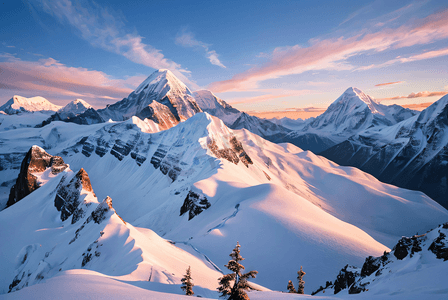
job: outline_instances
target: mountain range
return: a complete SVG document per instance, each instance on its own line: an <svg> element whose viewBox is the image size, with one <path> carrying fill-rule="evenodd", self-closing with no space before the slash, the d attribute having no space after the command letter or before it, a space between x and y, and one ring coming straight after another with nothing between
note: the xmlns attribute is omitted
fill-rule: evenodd
<svg viewBox="0 0 448 300"><path fill-rule="evenodd" d="M288 281L294 278L301 265L306 272L306 293L318 290L323 281L337 277L343 265L362 265L367 256L378 257L391 250L400 238L431 230L448 219L448 211L422 192L404 189L378 181L375 177L356 168L341 166L326 158L281 141L282 137L305 133L319 145L324 138L328 138L328 148L363 139L369 133L375 141L384 141L383 134L392 140L392 131L401 132L400 141L412 140L410 136L430 136L419 148L443 149L446 108L444 97L431 109L421 114L396 106L384 106L355 88L351 88L335 101L323 115L291 128L238 111L208 91L192 92L169 71L159 70L152 74L128 97L103 109L95 110L85 102L75 101L45 120L35 119L37 127L11 125L20 121L23 113L2 116L5 127L0 132L0 207L7 207L0 212L0 227L12 229L0 231L0 240L8 247L1 250L0 292L21 295L32 285L42 286L78 274L77 281L96 277L100 286L110 279L121 284L130 283L159 290L179 294L181 279L188 265L192 269L198 296L216 298L217 278L224 274L230 251L237 241L241 244L246 269L260 271L251 286L274 299L288 296L269 294L269 289L284 290ZM435 264L436 276L446 279L446 267L441 260ZM442 237L436 245L444 256L445 242ZM398 280L395 289L408 288L407 284ZM396 292L388 285L388 296ZM86 119L86 113L100 118ZM401 268L389 269L398 274ZM367 287L362 294L370 295ZM266 136L278 143L265 140Z"/></svg>

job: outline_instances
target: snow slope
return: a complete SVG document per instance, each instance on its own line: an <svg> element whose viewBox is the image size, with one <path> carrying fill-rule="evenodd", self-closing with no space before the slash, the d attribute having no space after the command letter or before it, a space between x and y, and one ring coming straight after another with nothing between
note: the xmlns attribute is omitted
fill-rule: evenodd
<svg viewBox="0 0 448 300"><path fill-rule="evenodd" d="M41 187L10 207L0 212L0 226L9 230L0 232L0 238L6 247L1 248L2 270L0 274L0 290L4 293L17 290L40 282L44 279L52 277L62 271L80 268L92 270L117 279L129 281L148 281L169 284L180 284L180 280L189 264L195 272L196 285L213 291L217 285L217 277L221 276L210 263L178 248L148 229L137 229L117 215L112 205L112 199L108 197L99 203L84 170L75 173L68 169L56 175L52 174L51 167L35 175L42 184Z"/></svg>
<svg viewBox="0 0 448 300"><path fill-rule="evenodd" d="M111 195L114 208L125 221L141 228L146 228L171 241L178 247L222 270L236 241L240 241L245 268L260 271L254 282L272 289L284 290L289 279L295 278L298 269L302 264L305 271L314 270L308 274L306 292L314 290L321 284L323 276L336 275L342 264L361 264L365 256L382 254L402 235L428 230L448 217L448 212L423 194L397 188L380 182L371 176L354 168L341 167L324 158L290 145L275 145L246 130L232 131L220 120L205 113L199 113L167 130L161 132L153 121L132 118L124 122L112 122L87 126L56 122L43 127L26 130L17 129L13 136L0 132L5 152L26 152L31 143L45 147L52 154L60 155L75 170L85 168L99 200ZM4 224L13 222L11 212L16 205L27 206L26 198L0 213L0 217L8 215ZM16 248L7 255L12 260L24 245ZM1 181L7 180L6 171L0 171ZM83 252L95 239L89 240L89 244L82 243ZM43 192L49 183L32 193ZM55 228L49 225L45 224L40 228Z"/></svg>
<svg viewBox="0 0 448 300"><path fill-rule="evenodd" d="M81 270L64 271L64 272L40 284L10 294L0 295L0 299L10 300L15 299L60 299L62 294L66 300L89 299L105 300L114 299L184 300L193 299L189 296L179 295L181 290L179 285L159 285L149 282L141 282L137 284L126 281L122 281L93 272ZM248 292L250 299L255 300L285 300L314 299L318 300L327 299L358 299L362 300L367 299L419 300L423 299L444 300L447 296L446 290L436 288L445 284L440 280L433 281L435 275L443 274L444 269L427 268L419 271L407 273L400 282L395 279L383 285L385 290L374 293L367 293L352 295L341 293L334 295L328 293L311 296L285 293L281 292ZM208 296L201 288L193 287L195 294L207 295L205 299L217 299L217 296Z"/></svg>
<svg viewBox="0 0 448 300"><path fill-rule="evenodd" d="M22 112L27 112L48 111L58 111L61 107L54 104L50 102L44 98L39 96L35 97L27 98L15 95L3 105L0 107L0 111L4 111L6 113L10 115L15 114Z"/></svg>
<svg viewBox="0 0 448 300"><path fill-rule="evenodd" d="M214 95L211 91L205 90L201 90L199 91L194 91L193 95L197 103L202 110L202 111L207 112L212 115L217 117L220 119L228 126L232 125L235 121L242 113L228 104L223 100Z"/></svg>
<svg viewBox="0 0 448 300"><path fill-rule="evenodd" d="M199 113L170 129L158 132L158 128L136 118L124 122L106 123L86 126L56 122L44 127L25 131L17 129L15 136L0 134L5 146L5 151L27 151L30 143L36 143L47 148L51 153L60 155L76 170L84 168L88 173L96 194L101 199L111 195L116 210L124 220L136 226L150 229L184 249L208 259L221 270L228 259L228 255L238 239L242 247L242 255L248 259L246 267L260 272L255 282L270 288L281 289L300 267L317 270L308 276L308 292L316 288L324 274L336 274L340 265L347 262L359 264L366 255L378 255L390 247L399 236L429 229L448 216L448 212L421 193L403 190L379 182L371 176L353 168L341 167L323 158L291 146L275 145L245 130L231 131L220 120L205 113ZM280 274L272 279L271 273Z"/></svg>

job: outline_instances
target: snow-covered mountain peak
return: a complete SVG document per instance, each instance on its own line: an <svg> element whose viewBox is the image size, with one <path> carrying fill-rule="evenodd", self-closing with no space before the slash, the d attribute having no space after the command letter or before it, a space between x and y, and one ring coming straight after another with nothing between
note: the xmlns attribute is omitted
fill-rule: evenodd
<svg viewBox="0 0 448 300"><path fill-rule="evenodd" d="M375 106L379 105L379 103L375 101L374 97L369 96L359 89L354 87L350 87L331 105L339 103L344 103L348 105L354 105L358 106L363 103L365 103L373 113L378 113L377 107Z"/></svg>
<svg viewBox="0 0 448 300"><path fill-rule="evenodd" d="M75 115L81 114L82 113L86 111L88 109L93 107L85 101L81 99L77 99L72 101L62 108L58 110L58 113L63 113L67 114L72 113Z"/></svg>
<svg viewBox="0 0 448 300"><path fill-rule="evenodd" d="M138 88L127 97L118 102L98 111L98 112L104 120L111 119L115 121L120 121L125 120L140 113L150 105L154 100L165 106L169 109L177 122L185 120L198 112L201 112L201 108L197 104L191 92L185 84L181 81L169 70L157 70L141 83ZM146 111L145 117L150 117ZM156 115L154 118L158 118Z"/></svg>
<svg viewBox="0 0 448 300"><path fill-rule="evenodd" d="M185 84L176 77L170 70L164 69L159 69L150 75L147 79L143 81L135 91L135 93L139 93L144 90L148 93L154 93L165 94L169 93L174 94L185 94L192 95L192 93Z"/></svg>
<svg viewBox="0 0 448 300"><path fill-rule="evenodd" d="M28 98L16 95L13 96L13 97L0 107L0 111L3 111L8 114L16 114L20 112L26 112L47 111L55 111L60 110L61 106L56 105L44 98L39 96Z"/></svg>
<svg viewBox="0 0 448 300"><path fill-rule="evenodd" d="M408 118L416 114L416 112L396 105L388 106L378 103L375 99L356 88L350 87L339 97L335 100L323 114L319 116L307 126L304 127L305 132L310 129L317 130L321 130L329 132L333 135L337 135L346 137L371 127L384 126L389 126Z"/></svg>

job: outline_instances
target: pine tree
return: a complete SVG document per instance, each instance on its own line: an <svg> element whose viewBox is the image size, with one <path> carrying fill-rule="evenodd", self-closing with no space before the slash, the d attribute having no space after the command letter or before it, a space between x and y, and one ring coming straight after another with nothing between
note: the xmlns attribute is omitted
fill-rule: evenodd
<svg viewBox="0 0 448 300"><path fill-rule="evenodd" d="M298 273L297 281L298 279L298 286L297 293L300 294L304 294L304 290L305 280L304 282L303 277L306 273L302 270L302 266L301 265L300 271L296 272Z"/></svg>
<svg viewBox="0 0 448 300"><path fill-rule="evenodd" d="M233 251L229 256L232 258L225 267L227 267L232 273L224 275L223 277L219 278L219 285L218 290L221 294L221 297L228 297L228 300L249 300L249 298L245 291L250 289L248 282L249 277L255 278L258 271L250 271L242 275L242 270L245 269L239 262L245 259L240 255L240 246L238 242Z"/></svg>
<svg viewBox="0 0 448 300"><path fill-rule="evenodd" d="M192 282L192 280L190 267L190 265L186 271L186 273L184 276L181 280L182 284L181 289L184 290L186 295L194 295L193 289L192 289L194 285Z"/></svg>
<svg viewBox="0 0 448 300"><path fill-rule="evenodd" d="M291 280L289 280L287 287L288 293L297 293L297 291L296 291L294 286Z"/></svg>

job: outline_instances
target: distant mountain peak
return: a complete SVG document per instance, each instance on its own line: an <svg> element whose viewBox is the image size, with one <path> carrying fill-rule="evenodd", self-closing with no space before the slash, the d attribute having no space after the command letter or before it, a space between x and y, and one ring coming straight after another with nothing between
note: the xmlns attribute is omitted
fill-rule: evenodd
<svg viewBox="0 0 448 300"><path fill-rule="evenodd" d="M374 99L374 98L366 94L361 90L355 87L349 87L334 103L342 102L359 103L359 101L361 101L366 104L373 113L377 113L378 111L376 107L375 106L380 104Z"/></svg>
<svg viewBox="0 0 448 300"><path fill-rule="evenodd" d="M57 111L59 112L58 113L72 114L77 115L82 113L86 111L88 109L93 107L85 101L81 99L77 99L70 102L65 106Z"/></svg>
<svg viewBox="0 0 448 300"><path fill-rule="evenodd" d="M15 114L21 112L49 111L56 111L62 107L52 103L43 97L39 96L28 98L17 95L14 95L11 99L4 104L5 105L0 106L0 111L3 111L8 114Z"/></svg>

